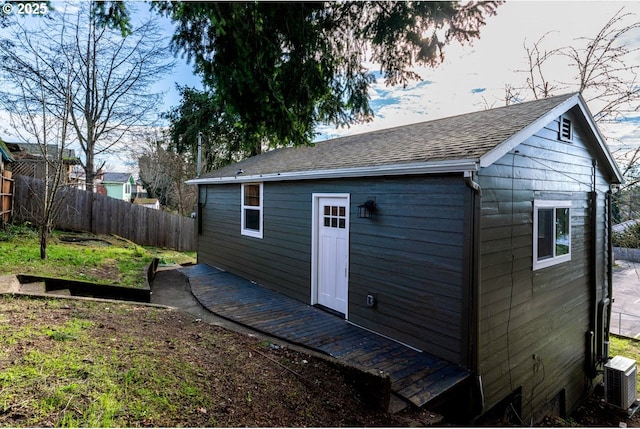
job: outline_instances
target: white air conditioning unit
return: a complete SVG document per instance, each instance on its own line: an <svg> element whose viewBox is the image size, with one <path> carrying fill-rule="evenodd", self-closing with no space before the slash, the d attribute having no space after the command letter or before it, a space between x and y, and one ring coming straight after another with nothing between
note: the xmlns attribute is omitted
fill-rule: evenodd
<svg viewBox="0 0 640 429"><path fill-rule="evenodd" d="M636 374L637 368L636 361L622 356L615 356L605 364L604 382L605 384L605 402L620 409L628 410L637 399L636 382Z"/></svg>

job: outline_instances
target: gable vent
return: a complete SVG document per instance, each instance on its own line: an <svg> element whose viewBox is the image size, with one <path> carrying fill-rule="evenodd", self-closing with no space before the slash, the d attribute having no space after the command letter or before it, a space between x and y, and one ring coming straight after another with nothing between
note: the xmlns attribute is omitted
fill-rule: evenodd
<svg viewBox="0 0 640 429"><path fill-rule="evenodd" d="M573 141L573 136L572 123L570 119L564 117L560 117L560 125L559 136L560 140L567 141Z"/></svg>

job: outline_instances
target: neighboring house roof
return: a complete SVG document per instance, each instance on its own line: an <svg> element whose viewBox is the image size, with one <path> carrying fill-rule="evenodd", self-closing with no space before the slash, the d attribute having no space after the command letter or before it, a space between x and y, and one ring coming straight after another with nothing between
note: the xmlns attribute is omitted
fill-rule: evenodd
<svg viewBox="0 0 640 429"><path fill-rule="evenodd" d="M134 204L138 204L142 205L149 204L153 205L157 203L158 203L159 200L156 198L136 198L133 202Z"/></svg>
<svg viewBox="0 0 640 429"><path fill-rule="evenodd" d="M302 147L276 149L219 169L187 182L193 184L324 178L355 177L377 175L434 173L473 171L490 165L559 116L577 105L587 125L593 131L598 153L604 159L611 175L621 182L622 177L583 99L578 93L574 93L430 121L339 138Z"/></svg>
<svg viewBox="0 0 640 429"><path fill-rule="evenodd" d="M102 182L105 183L118 183L122 184L126 183L130 183L132 177L132 173L104 172Z"/></svg>
<svg viewBox="0 0 640 429"><path fill-rule="evenodd" d="M637 219L633 220L629 220L612 226L612 231L618 233L622 233L624 232L628 229L640 223L640 219Z"/></svg>
<svg viewBox="0 0 640 429"><path fill-rule="evenodd" d="M14 159L11 155L9 150L6 145L2 139L0 139L0 157L1 155L3 161L12 162L14 161Z"/></svg>
<svg viewBox="0 0 640 429"><path fill-rule="evenodd" d="M7 145L11 151L15 154L22 152L26 154L41 157L43 156L43 149L42 145L35 143L17 143L7 142ZM62 159L68 161L77 161L77 158L73 149L64 149L62 153ZM56 144L47 144L47 152L50 157L57 158L60 150Z"/></svg>

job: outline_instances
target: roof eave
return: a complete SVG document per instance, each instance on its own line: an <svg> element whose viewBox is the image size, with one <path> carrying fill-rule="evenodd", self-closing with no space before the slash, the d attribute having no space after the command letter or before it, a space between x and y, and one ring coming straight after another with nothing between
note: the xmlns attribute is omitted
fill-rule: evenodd
<svg viewBox="0 0 640 429"><path fill-rule="evenodd" d="M595 119L588 108L584 99L580 95L578 105L590 127L592 129L602 155L605 159L612 173L615 177L618 185L624 183L624 178L607 145L606 140L600 132L599 128L597 127Z"/></svg>
<svg viewBox="0 0 640 429"><path fill-rule="evenodd" d="M480 157L480 166L484 168L489 166L501 158L553 120L555 118L567 111L575 105L579 103L579 95L575 94L524 128L490 150Z"/></svg>
<svg viewBox="0 0 640 429"><path fill-rule="evenodd" d="M248 175L241 175L226 177L194 178L185 183L192 185L222 184L235 183L282 181L309 180L367 177L424 174L460 173L468 171L477 171L479 167L479 159L461 159L459 160L449 160L413 163L348 168L342 169L312 170L306 171Z"/></svg>
<svg viewBox="0 0 640 429"><path fill-rule="evenodd" d="M607 162L607 164L617 183L622 183L624 179L607 146L606 141L600 132L593 117L590 112L581 94L577 93L538 119L486 153L480 159L480 167L488 167L498 160L550 122L572 108L577 105L582 113L592 131L598 146L600 153Z"/></svg>

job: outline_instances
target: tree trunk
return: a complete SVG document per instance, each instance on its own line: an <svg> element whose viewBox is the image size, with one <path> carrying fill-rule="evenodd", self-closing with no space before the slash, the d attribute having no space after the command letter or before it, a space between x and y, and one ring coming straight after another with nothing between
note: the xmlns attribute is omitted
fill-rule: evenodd
<svg viewBox="0 0 640 429"><path fill-rule="evenodd" d="M43 260L47 259L47 241L48 237L49 229L47 225L42 225L40 231L40 258Z"/></svg>

